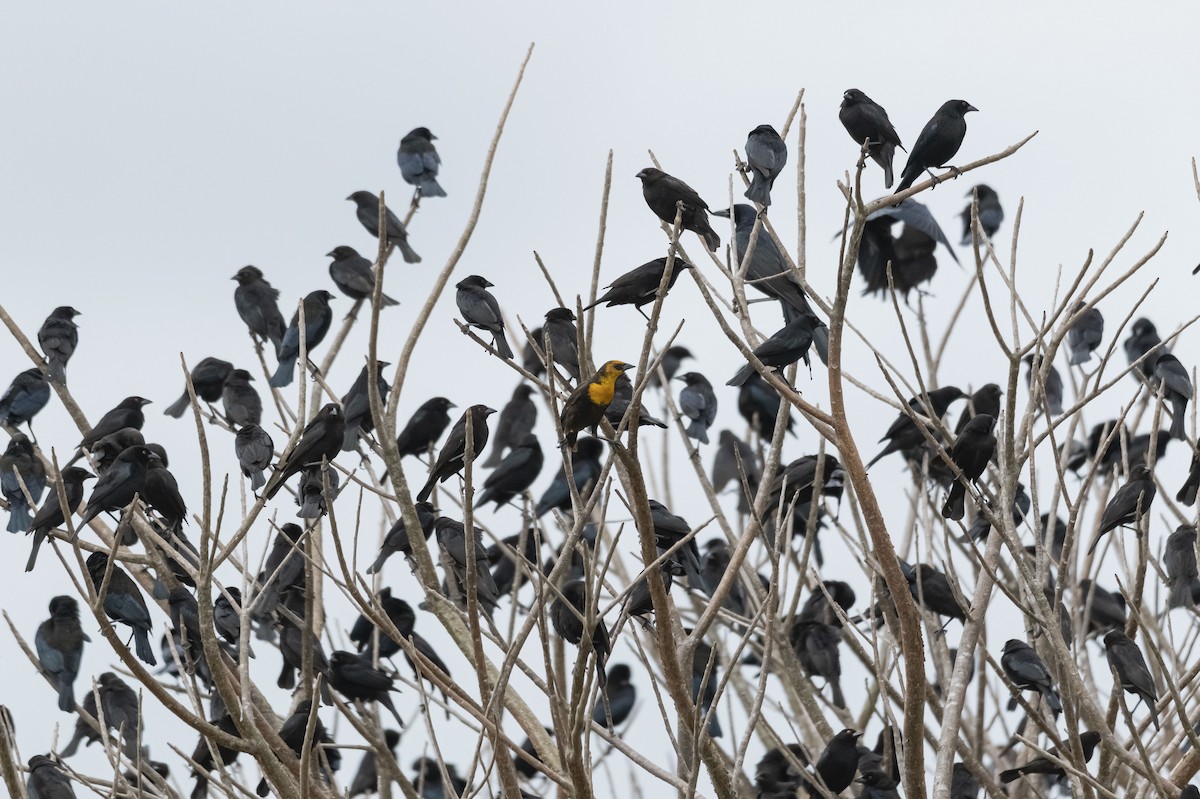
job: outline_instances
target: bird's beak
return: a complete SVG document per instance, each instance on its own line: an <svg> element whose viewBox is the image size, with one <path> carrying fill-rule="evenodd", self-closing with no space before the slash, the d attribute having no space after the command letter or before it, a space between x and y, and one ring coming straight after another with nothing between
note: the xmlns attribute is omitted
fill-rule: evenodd
<svg viewBox="0 0 1200 799"><path fill-rule="evenodd" d="M349 196L345 198L347 201L351 201L354 199L353 196Z"/></svg>
<svg viewBox="0 0 1200 799"><path fill-rule="evenodd" d="M435 135L431 133L430 136L430 140L438 140L438 137Z"/></svg>
<svg viewBox="0 0 1200 799"><path fill-rule="evenodd" d="M236 275L230 278L230 279L235 281L239 278Z"/></svg>
<svg viewBox="0 0 1200 799"><path fill-rule="evenodd" d="M979 109L978 109L972 105L968 104L967 112L971 112L973 111L978 112Z"/></svg>
<svg viewBox="0 0 1200 799"><path fill-rule="evenodd" d="M645 170L640 170L635 176L635 177L640 179L645 177L646 175Z"/></svg>
<svg viewBox="0 0 1200 799"><path fill-rule="evenodd" d="M329 251L331 252L325 253L326 257L335 257L335 255L334 251Z"/></svg>
<svg viewBox="0 0 1200 799"><path fill-rule="evenodd" d="M620 365L621 371L625 371L636 368L634 364L624 363Z"/></svg>
<svg viewBox="0 0 1200 799"><path fill-rule="evenodd" d="M712 215L727 218L731 217L731 209L727 208L722 210L712 211Z"/></svg>

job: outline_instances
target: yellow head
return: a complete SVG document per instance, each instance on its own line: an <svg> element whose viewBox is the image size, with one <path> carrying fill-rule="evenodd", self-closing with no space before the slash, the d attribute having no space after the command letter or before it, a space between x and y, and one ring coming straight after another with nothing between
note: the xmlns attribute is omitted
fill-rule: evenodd
<svg viewBox="0 0 1200 799"><path fill-rule="evenodd" d="M588 396L594 404L605 407L612 401L616 379L623 373L635 366L618 360L612 360L605 363L597 372L588 386Z"/></svg>

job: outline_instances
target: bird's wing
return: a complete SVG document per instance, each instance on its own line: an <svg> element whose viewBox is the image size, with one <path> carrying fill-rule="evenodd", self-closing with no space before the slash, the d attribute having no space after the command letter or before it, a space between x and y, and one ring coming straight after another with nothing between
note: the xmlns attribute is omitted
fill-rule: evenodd
<svg viewBox="0 0 1200 799"><path fill-rule="evenodd" d="M945 234L927 206L911 198L905 200L897 206L882 209L868 216L868 221L883 217L889 217L915 229L944 245L955 261L960 263Z"/></svg>

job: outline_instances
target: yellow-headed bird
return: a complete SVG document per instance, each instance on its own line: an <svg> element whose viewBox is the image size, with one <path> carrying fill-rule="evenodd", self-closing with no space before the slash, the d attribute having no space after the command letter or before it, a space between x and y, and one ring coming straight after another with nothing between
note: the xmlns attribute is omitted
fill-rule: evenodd
<svg viewBox="0 0 1200 799"><path fill-rule="evenodd" d="M615 382L620 375L634 366L617 360L613 360L605 363L588 382L575 389L564 404L560 419L564 434L564 441L574 452L578 432L587 428L594 429L600 422L614 395Z"/></svg>

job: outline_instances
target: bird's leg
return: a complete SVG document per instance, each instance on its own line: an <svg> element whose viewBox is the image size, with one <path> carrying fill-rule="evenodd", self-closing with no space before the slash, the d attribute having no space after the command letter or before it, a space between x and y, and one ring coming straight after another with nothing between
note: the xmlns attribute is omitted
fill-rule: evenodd
<svg viewBox="0 0 1200 799"><path fill-rule="evenodd" d="M957 179L962 174L960 169L953 165L949 165L944 167L949 170L953 173L953 179Z"/></svg>
<svg viewBox="0 0 1200 799"><path fill-rule="evenodd" d="M926 171L929 175L932 182L931 189L936 187L942 180L933 172L931 168L927 168Z"/></svg>
<svg viewBox="0 0 1200 799"><path fill-rule="evenodd" d="M649 325L650 319L640 306L635 306L637 310L646 320Z"/></svg>

